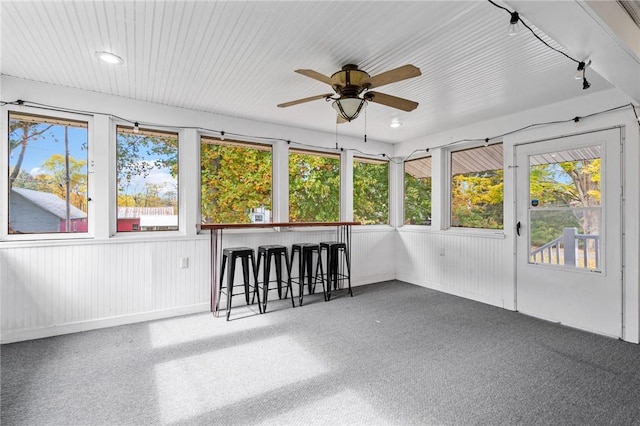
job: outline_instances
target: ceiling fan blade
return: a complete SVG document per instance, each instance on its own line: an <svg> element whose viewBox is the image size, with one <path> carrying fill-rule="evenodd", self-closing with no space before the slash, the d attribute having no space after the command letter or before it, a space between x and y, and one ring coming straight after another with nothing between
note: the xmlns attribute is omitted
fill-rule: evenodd
<svg viewBox="0 0 640 426"><path fill-rule="evenodd" d="M323 99L333 96L333 95L334 94L330 93L328 94L324 94L300 99L284 103L279 104L276 106L282 108L316 100Z"/></svg>
<svg viewBox="0 0 640 426"><path fill-rule="evenodd" d="M299 69L294 71L295 72L314 79L320 81L334 87L336 85L343 86L340 82L320 73L310 69Z"/></svg>
<svg viewBox="0 0 640 426"><path fill-rule="evenodd" d="M409 112L417 108L419 104L416 102L401 98L377 92L367 92L364 97L369 101L387 106Z"/></svg>
<svg viewBox="0 0 640 426"><path fill-rule="evenodd" d="M421 70L413 65L409 64L371 77L363 81L361 85L369 89L400 81L407 79L416 77L421 75Z"/></svg>

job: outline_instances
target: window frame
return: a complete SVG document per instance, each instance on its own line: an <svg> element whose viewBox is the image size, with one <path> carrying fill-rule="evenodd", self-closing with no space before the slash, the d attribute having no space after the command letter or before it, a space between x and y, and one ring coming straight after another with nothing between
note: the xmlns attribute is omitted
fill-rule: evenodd
<svg viewBox="0 0 640 426"><path fill-rule="evenodd" d="M501 140L489 144L485 143L482 144L476 143L460 145L446 150L446 163L444 169L444 175L446 179L443 186L445 190L445 196L443 199L443 209L445 216L445 229L466 234L495 235L504 236L505 209L504 200L505 195L504 190L505 175L504 142ZM452 177L453 179L452 170L453 153L488 147L494 145L502 145L502 160L501 160L503 175L503 206L502 204L503 217L502 228L480 228L452 226Z"/></svg>
<svg viewBox="0 0 640 426"><path fill-rule="evenodd" d="M184 234L181 217L184 213L181 207L182 190L181 186L182 150L181 145L183 137L182 129L170 127L161 127L157 125L146 125L139 126L141 132L147 131L151 133L156 132L160 134L175 134L177 139L177 162L178 171L176 175L176 184L177 194L176 201L177 223L177 228L168 230L122 231L117 231L118 219L118 197L119 193L118 188L118 138L119 128L133 128L130 122L116 121L113 125L113 137L111 138L113 145L113 163L109 165L113 172L113 181L111 182L113 194L113 205L109 206L113 216L113 233L112 237L123 238L148 238L169 237Z"/></svg>
<svg viewBox="0 0 640 426"><path fill-rule="evenodd" d="M434 203L434 199L433 195L434 185L433 162L434 162L433 155L429 152L424 155L402 161L402 190L400 204L401 202L401 222L400 226L405 226L409 227L414 226L426 229L433 229ZM431 210L430 214L431 220L430 224L405 224L406 216L406 166L407 162L423 160L427 158L430 158L430 165L431 171L430 175L431 181Z"/></svg>
<svg viewBox="0 0 640 426"><path fill-rule="evenodd" d="M199 224L203 224L202 205L202 175L201 160L203 140L208 139L220 142L220 145L225 145L250 148L259 149L270 152L271 156L271 214L269 223L274 222L274 219L278 217L278 203L276 199L276 169L276 153L274 144L249 141L243 140L236 138L231 139L221 136L203 132L198 135L198 156L197 154L198 166L197 211L197 220ZM234 233L251 232L251 230L244 229L229 231ZM222 223L220 222L207 222L210 223Z"/></svg>
<svg viewBox="0 0 640 426"><path fill-rule="evenodd" d="M386 213L387 219L385 223L361 224L364 226L390 226L392 218L391 217L392 205L391 188L391 163L388 158L383 159L362 155L354 155L352 161L352 173L353 175L351 193L352 191L352 198L353 220L357 221L355 216L356 212L355 193L355 163L359 161L364 163L381 164L386 164L387 168L387 209Z"/></svg>
<svg viewBox="0 0 640 426"><path fill-rule="evenodd" d="M341 221L343 212L345 210L345 206L343 206L343 183L344 177L342 172L343 170L344 156L337 152L328 150L324 150L320 148L308 148L289 148L287 154L287 165L286 169L287 183L286 193L287 201L287 210L286 214L287 222L296 223L291 220L291 206L290 202L291 198L291 187L289 179L290 173L290 157L292 153L322 156L325 157L335 157L338 161L338 171L339 175L338 190L338 217L334 221ZM320 221L314 220L314 222L326 222L324 221Z"/></svg>
<svg viewBox="0 0 640 426"><path fill-rule="evenodd" d="M93 115L87 114L66 112L21 106L5 106L0 109L0 113L7 119L2 121L2 147L3 153L1 157L0 166L2 172L0 196L2 197L0 219L2 223L0 231L0 241L43 241L66 240L85 240L95 238L96 217L91 199L95 188L95 180L92 176L94 169L94 138L93 134L94 124ZM87 231L81 233L69 232L10 234L8 230L9 218L9 190L8 185L9 151L9 117L11 113L48 118L54 120L58 119L62 121L77 121L86 123L87 129Z"/></svg>

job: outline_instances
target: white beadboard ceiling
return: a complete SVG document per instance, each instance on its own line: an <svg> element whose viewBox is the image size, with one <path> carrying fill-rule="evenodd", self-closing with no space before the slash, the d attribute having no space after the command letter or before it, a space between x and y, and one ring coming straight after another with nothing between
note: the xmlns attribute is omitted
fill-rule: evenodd
<svg viewBox="0 0 640 426"><path fill-rule="evenodd" d="M369 139L396 143L447 129L517 112L609 88L611 84L590 69L586 75L592 86L588 91L582 91L582 82L573 78L577 65L541 44L523 27L515 37L507 36L508 14L485 1L365 1L100 1L2 1L1 73L5 75L201 111L335 133L335 111L323 100L280 109L275 104L333 91L328 85L295 73L294 69L309 68L329 76L349 62L374 75L410 63L420 68L423 76L381 87L377 91L414 100L421 105L409 113L374 104L367 106L366 131ZM338 127L338 133L360 137L365 133L365 116ZM101 63L93 53L103 50L114 52L124 59L124 65L112 66ZM566 50L536 27L536 22L527 21L553 47ZM394 117L404 124L396 130L388 126ZM227 129L228 132L242 133L243 129Z"/></svg>

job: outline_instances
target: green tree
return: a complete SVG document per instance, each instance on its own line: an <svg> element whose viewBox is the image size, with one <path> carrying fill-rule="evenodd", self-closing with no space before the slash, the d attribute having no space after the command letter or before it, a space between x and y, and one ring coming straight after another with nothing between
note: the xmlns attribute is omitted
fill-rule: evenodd
<svg viewBox="0 0 640 426"><path fill-rule="evenodd" d="M571 227L578 228L580 233L591 234L598 234L600 225L599 211L588 208L600 206L601 193L600 184L601 177L600 173L601 159L588 159L574 161L536 165L530 167L530 198L538 200L538 207L554 207L569 208L569 210L545 210L532 212L531 223L531 245L540 246L562 235L564 228Z"/></svg>
<svg viewBox="0 0 640 426"><path fill-rule="evenodd" d="M312 222L337 221L340 217L340 159L336 156L328 156L316 154L296 153L291 152L289 156L289 219L293 222Z"/></svg>
<svg viewBox="0 0 640 426"><path fill-rule="evenodd" d="M16 162L12 166L9 178L9 190L13 187L14 183L22 171L22 165L26 154L27 148L30 142L38 140L40 138L45 138L47 131L54 126L51 124L36 123L29 121L25 121L14 119L9 119L9 152L12 153L16 150L18 150Z"/></svg>
<svg viewBox="0 0 640 426"><path fill-rule="evenodd" d="M454 175L452 179L451 221L452 226L463 227L493 229L503 229L503 170L490 170L481 172L473 172Z"/></svg>
<svg viewBox="0 0 640 426"><path fill-rule="evenodd" d="M137 134L128 129L119 128L117 136L116 153L116 161L118 196L118 207L150 207L171 206L177 209L177 198L176 191L163 185L143 181L142 188L132 187L140 178L144 179L148 177L153 170L162 169L167 169L173 178L177 178L178 172L178 137L172 134L150 133L143 131ZM167 192L174 195L166 196Z"/></svg>
<svg viewBox="0 0 640 426"><path fill-rule="evenodd" d="M405 172L404 187L404 224L431 225L432 191L432 181L431 177L425 177L419 178Z"/></svg>
<svg viewBox="0 0 640 426"><path fill-rule="evenodd" d="M353 198L354 220L366 224L387 224L389 221L389 166L388 162L375 162L355 160L353 167Z"/></svg>
<svg viewBox="0 0 640 426"><path fill-rule="evenodd" d="M272 209L271 191L272 173L272 160L270 150L240 146L220 145L212 143L201 143L201 199L202 221L206 223L249 223L251 210L263 207L268 210Z"/></svg>
<svg viewBox="0 0 640 426"><path fill-rule="evenodd" d="M55 194L62 199L66 199L67 171L65 156L61 154L54 154L42 164L41 169L46 172L39 175L36 178L40 183L38 190ZM69 179L70 203L76 207L86 212L87 210L87 182L86 161L82 160L77 160L70 156L68 173Z"/></svg>
<svg viewBox="0 0 640 426"><path fill-rule="evenodd" d="M116 148L117 153L116 158L116 165L119 185L125 185L137 176L147 177L154 168L168 168L173 177L177 177L178 165L178 141L176 136L154 136L124 132L118 132Z"/></svg>

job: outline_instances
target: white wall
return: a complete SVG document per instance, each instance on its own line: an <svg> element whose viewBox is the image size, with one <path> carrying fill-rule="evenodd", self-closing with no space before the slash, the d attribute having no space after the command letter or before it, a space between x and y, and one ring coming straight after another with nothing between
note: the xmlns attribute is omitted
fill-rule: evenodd
<svg viewBox="0 0 640 426"><path fill-rule="evenodd" d="M328 148L334 147L335 138L324 134L75 90L2 76L2 100L21 99L80 110L100 111L93 118L92 146L95 163L92 193L95 224L92 239L83 240L27 242L0 241L0 273L1 343L9 342L193 312L207 311L209 298L209 235L196 235L198 192L198 133L192 129L181 131L181 161L195 166L181 168L181 232L153 235L112 235L115 226L114 125L108 114L115 114L130 119L170 125L205 127L239 133L296 140ZM505 232L473 233L442 229L442 211L434 207L432 227L392 226L359 227L353 233L353 281L356 286L395 278L509 309L515 306L513 175L505 172ZM629 109L582 120L580 131L620 125L626 126L625 278L625 340L638 342L640 333L639 292L640 227L637 213L640 209L640 148L638 125ZM499 134L534 123L582 116L630 102L615 89L519 114L444 132L393 146L369 141L369 151L401 158L417 148L435 147L463 138L482 138ZM330 231L299 231L225 232L224 245L288 244L300 241L313 241L333 237ZM504 155L507 167L512 161L514 144L520 141L570 134L576 131L572 123L532 129L504 138ZM392 194L396 194L391 223L400 225L403 221L397 211L402 199L401 181L402 169L392 164ZM442 173L443 149L432 149L434 176ZM361 140L344 138L340 143L346 148L361 148ZM444 199L444 192L436 185L433 192L436 206ZM6 133L3 129L2 168L6 170ZM181 257L189 257L189 269L180 269L178 263ZM0 184L6 201L6 174L2 173Z"/></svg>
<svg viewBox="0 0 640 426"><path fill-rule="evenodd" d="M396 271L398 279L509 309L516 309L515 296L515 210L514 169L509 168L513 163L514 144L618 126L625 126L626 141L624 159L625 192L624 255L624 340L638 343L640 339L640 272L638 266L640 255L639 221L640 201L640 133L638 123L630 107L617 111L582 119L577 129L573 122L533 128L501 138L503 142L505 164L504 195L504 232L468 232L445 228L443 204L448 201L439 184L444 178L443 167L446 148L437 148L462 139L482 139L499 135L536 123L573 119L627 104L630 100L619 91L613 89L491 121L475 124L413 140L396 146L395 157L402 158L416 149L429 148L432 155L434 192L433 223L431 227L402 226L398 228L399 242Z"/></svg>

